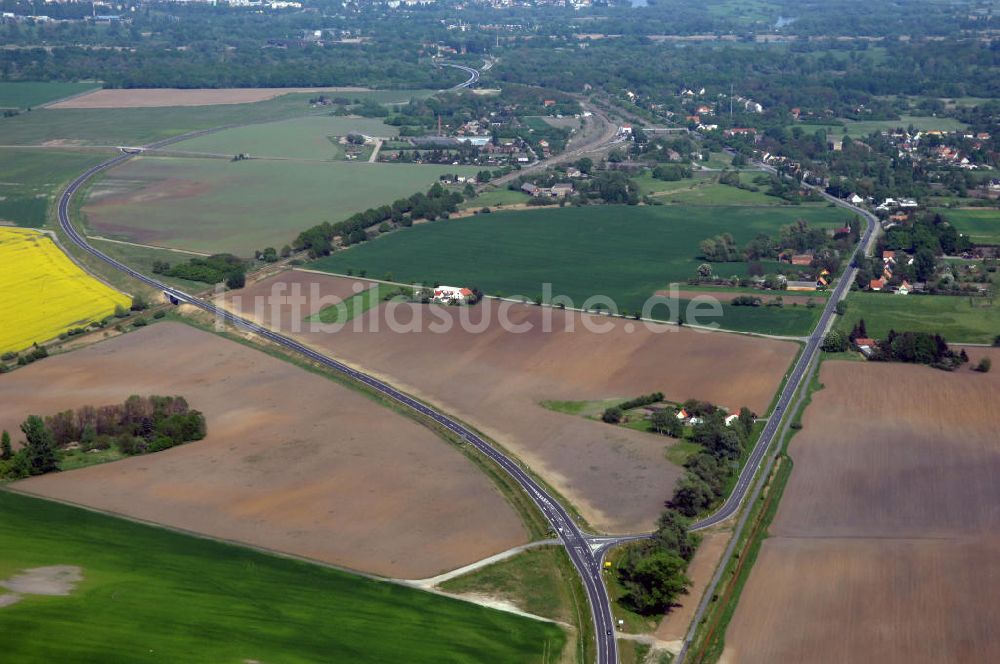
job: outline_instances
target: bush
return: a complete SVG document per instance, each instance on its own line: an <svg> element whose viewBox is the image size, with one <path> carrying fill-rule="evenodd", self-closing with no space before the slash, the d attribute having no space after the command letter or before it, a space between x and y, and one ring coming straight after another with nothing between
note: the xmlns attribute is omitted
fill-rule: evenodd
<svg viewBox="0 0 1000 664"><path fill-rule="evenodd" d="M245 273L241 270L230 273L226 279L226 286L230 289L239 289L245 287Z"/></svg>
<svg viewBox="0 0 1000 664"><path fill-rule="evenodd" d="M602 415L602 421L607 423L616 424L622 421L624 414L622 408L615 406L606 409Z"/></svg>
<svg viewBox="0 0 1000 664"><path fill-rule="evenodd" d="M982 373L986 373L990 371L992 364L991 358L985 357L980 360L980 362L976 365L975 370Z"/></svg>

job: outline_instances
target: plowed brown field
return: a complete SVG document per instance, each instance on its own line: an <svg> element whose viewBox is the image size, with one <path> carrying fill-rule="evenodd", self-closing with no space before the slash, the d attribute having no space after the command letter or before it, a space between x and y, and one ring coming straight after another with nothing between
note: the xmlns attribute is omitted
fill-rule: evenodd
<svg viewBox="0 0 1000 664"><path fill-rule="evenodd" d="M17 489L171 526L392 577L423 578L476 561L528 541L520 520L488 478L460 453L429 430L347 388L252 349L181 324L162 323L21 369L0 379L0 426L13 432L28 413L51 414L64 409L121 402L131 394L180 394L207 416L208 438L155 454L22 481L14 485Z"/></svg>
<svg viewBox="0 0 1000 664"><path fill-rule="evenodd" d="M701 398L733 408L746 405L759 412L765 411L797 349L794 344L735 335L703 333L674 327L658 335L631 321L602 319L610 330L603 335L585 330L578 313L489 300L474 308L384 303L337 332L301 331L296 336L334 356L383 376L398 386L439 405L481 429L514 452L570 499L593 525L606 530L635 532L652 526L681 471L664 457L666 439L547 410L538 405L543 400L586 400L632 396L661 389L669 399ZM347 279L294 271L254 285L240 292L239 309L250 313L279 284L286 296L301 288L303 306L294 314L292 304L260 308L264 318L291 332L294 322L318 310L318 298L351 293ZM513 325L532 324L532 330L519 333L507 331L497 321L503 307ZM466 331L457 322L466 314L479 332ZM553 333L542 332L544 317L551 316ZM409 332L393 332L389 320L409 328ZM575 323L575 332L565 332L567 319Z"/></svg>
<svg viewBox="0 0 1000 664"><path fill-rule="evenodd" d="M818 662L845 661L895 663L1000 661L1000 603L1000 508L1000 373L978 374L965 369L952 373L911 365L826 361L819 377L825 388L815 394L805 414L803 431L789 445L794 467L778 513L744 591L728 633L724 663ZM987 352L997 364L1000 351L969 348L973 364Z"/></svg>

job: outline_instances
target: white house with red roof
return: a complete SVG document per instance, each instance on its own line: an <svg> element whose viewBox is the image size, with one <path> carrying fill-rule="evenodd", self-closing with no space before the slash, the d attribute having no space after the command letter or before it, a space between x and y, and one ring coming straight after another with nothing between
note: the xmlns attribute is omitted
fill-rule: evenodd
<svg viewBox="0 0 1000 664"><path fill-rule="evenodd" d="M433 300L437 302L447 303L456 302L464 302L471 298L473 293L470 289L462 287L438 286L433 289Z"/></svg>

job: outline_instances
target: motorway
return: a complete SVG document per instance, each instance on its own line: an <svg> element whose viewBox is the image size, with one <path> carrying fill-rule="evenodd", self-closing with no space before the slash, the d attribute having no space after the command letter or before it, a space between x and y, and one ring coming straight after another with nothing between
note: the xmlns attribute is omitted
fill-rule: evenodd
<svg viewBox="0 0 1000 664"><path fill-rule="evenodd" d="M59 224L69 240L91 256L151 287L160 290L177 302L191 305L211 314L241 330L255 334L290 351L344 375L417 412L449 430L466 443L473 446L502 469L518 483L544 516L563 544L584 585L592 611L598 664L617 664L617 649L610 600L602 578L601 565L603 550L597 556L591 549L590 542L564 507L522 467L459 422L383 382L320 353L290 338L147 276L116 260L90 245L70 221L70 205L74 194L91 178L130 159L133 154L123 154L88 169L73 180L60 196L58 207ZM158 148L192 136L188 134L151 144L146 148Z"/></svg>
<svg viewBox="0 0 1000 664"><path fill-rule="evenodd" d="M479 71L471 67L452 63L442 62L437 62L436 65L458 69L469 75L469 79L464 82L451 87L446 91L454 91L470 87L478 82L480 75Z"/></svg>

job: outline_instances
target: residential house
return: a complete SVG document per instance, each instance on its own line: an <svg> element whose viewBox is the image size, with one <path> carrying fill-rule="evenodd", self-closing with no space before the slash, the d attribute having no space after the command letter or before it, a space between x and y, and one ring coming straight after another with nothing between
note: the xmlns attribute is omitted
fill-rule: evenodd
<svg viewBox="0 0 1000 664"><path fill-rule="evenodd" d="M731 414L724 418L724 422L725 426L729 427L740 418L738 414Z"/></svg>
<svg viewBox="0 0 1000 664"><path fill-rule="evenodd" d="M870 290L875 291L881 291L887 281L883 278L879 278L877 279L871 279L869 286Z"/></svg>
<svg viewBox="0 0 1000 664"><path fill-rule="evenodd" d="M563 197L571 195L574 191L574 186L570 183L556 183L551 188L551 195L555 197Z"/></svg>
<svg viewBox="0 0 1000 664"><path fill-rule="evenodd" d="M908 295L913 289L911 285L905 280L904 280L900 286L896 289L895 293L898 295Z"/></svg>
<svg viewBox="0 0 1000 664"><path fill-rule="evenodd" d="M682 421L687 420L690 416L685 409L681 408L676 414L677 419Z"/></svg>
<svg viewBox="0 0 1000 664"><path fill-rule="evenodd" d="M456 302L463 302L469 299L474 294L470 289L462 287L440 286L434 288L433 293L434 293L433 300L437 302L447 303Z"/></svg>
<svg viewBox="0 0 1000 664"><path fill-rule="evenodd" d="M859 205L865 201L862 197L855 193L848 197L847 201L854 205Z"/></svg>
<svg viewBox="0 0 1000 664"><path fill-rule="evenodd" d="M866 356L870 356L877 345L877 340L870 338L865 338L859 337L854 340L855 346Z"/></svg>

